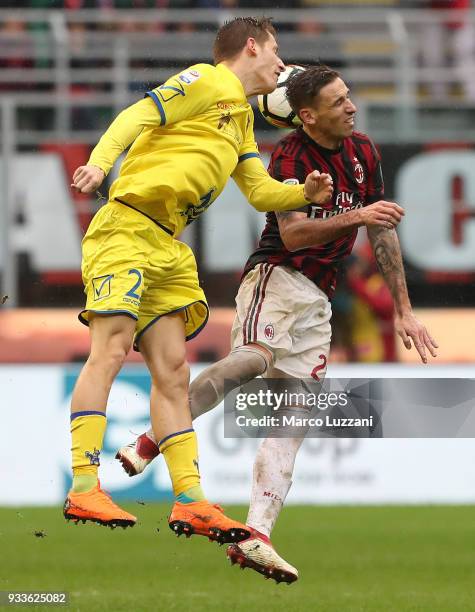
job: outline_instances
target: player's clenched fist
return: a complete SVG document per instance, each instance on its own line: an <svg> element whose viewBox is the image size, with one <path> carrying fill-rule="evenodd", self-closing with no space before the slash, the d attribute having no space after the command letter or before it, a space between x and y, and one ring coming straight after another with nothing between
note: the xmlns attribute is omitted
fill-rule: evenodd
<svg viewBox="0 0 475 612"><path fill-rule="evenodd" d="M359 210L362 223L368 226L377 226L392 229L398 225L405 213L403 208L396 203L380 200Z"/></svg>
<svg viewBox="0 0 475 612"><path fill-rule="evenodd" d="M306 176L304 190L305 198L315 203L323 203L329 200L333 193L333 181L330 175L315 170Z"/></svg>
<svg viewBox="0 0 475 612"><path fill-rule="evenodd" d="M103 170L96 166L91 165L79 166L74 173L71 187L82 193L94 193L102 183L105 177L105 174Z"/></svg>

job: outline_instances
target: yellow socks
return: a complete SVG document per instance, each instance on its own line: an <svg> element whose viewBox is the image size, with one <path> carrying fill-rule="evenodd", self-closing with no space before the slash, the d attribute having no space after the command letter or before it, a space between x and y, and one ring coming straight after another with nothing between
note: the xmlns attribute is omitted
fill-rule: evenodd
<svg viewBox="0 0 475 612"><path fill-rule="evenodd" d="M96 411L82 411L71 414L72 456L73 478L72 490L76 493L86 492L92 489L97 485L98 479L98 467L100 464L100 450L102 449L103 439L106 427L106 416L104 412Z"/></svg>
<svg viewBox="0 0 475 612"><path fill-rule="evenodd" d="M106 427L106 418L105 413L97 411L82 411L71 414L73 480L72 489L75 493L87 492L95 487L98 481L97 473L100 462L100 452ZM159 448L164 457L167 464L176 500L182 503L189 503L205 499L200 483L200 478L198 466L198 452L196 435L193 429L189 429L169 435L160 441Z"/></svg>
<svg viewBox="0 0 475 612"><path fill-rule="evenodd" d="M174 433L162 439L158 445L160 451L163 455L167 464L176 500L182 503L189 503L197 501L201 501L205 499L200 483L200 477L198 465L198 457L197 438L193 429L183 431Z"/></svg>

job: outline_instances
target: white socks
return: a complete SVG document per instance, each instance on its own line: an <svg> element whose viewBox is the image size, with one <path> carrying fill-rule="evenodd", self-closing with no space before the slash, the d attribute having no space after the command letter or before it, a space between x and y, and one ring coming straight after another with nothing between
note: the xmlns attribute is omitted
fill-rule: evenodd
<svg viewBox="0 0 475 612"><path fill-rule="evenodd" d="M280 512L292 482L292 475L296 456L304 438L299 438L266 438L259 447L254 464L253 475L253 481L249 511L246 524L269 537Z"/></svg>

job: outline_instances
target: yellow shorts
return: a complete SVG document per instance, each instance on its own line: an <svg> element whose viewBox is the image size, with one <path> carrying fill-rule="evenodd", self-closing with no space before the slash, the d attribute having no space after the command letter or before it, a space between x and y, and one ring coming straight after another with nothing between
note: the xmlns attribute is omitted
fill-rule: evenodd
<svg viewBox="0 0 475 612"><path fill-rule="evenodd" d="M82 247L83 252L82 273L87 297L86 308L79 314L79 320L88 326L89 312L108 314L125 314L137 320L134 348L138 350L137 346L143 332L162 316L184 310L186 326L186 341L199 334L207 322L209 311L204 293L199 284L195 258L190 247L172 237L142 213L117 202L110 202L95 215L83 240Z"/></svg>

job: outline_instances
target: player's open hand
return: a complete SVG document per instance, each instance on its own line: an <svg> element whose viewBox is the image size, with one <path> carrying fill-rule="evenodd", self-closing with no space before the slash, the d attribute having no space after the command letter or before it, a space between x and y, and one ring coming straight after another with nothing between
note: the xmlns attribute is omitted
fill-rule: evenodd
<svg viewBox="0 0 475 612"><path fill-rule="evenodd" d="M71 185L72 188L81 193L94 193L102 183L105 177L105 174L103 170L96 166L90 165L85 165L77 168L73 176L73 182Z"/></svg>
<svg viewBox="0 0 475 612"><path fill-rule="evenodd" d="M421 322L417 319L411 310L403 315L395 315L395 327L396 331L402 340L406 349L410 350L412 347L411 340L419 354L423 363L427 363L427 359L426 348L434 358L438 355L435 350L438 345Z"/></svg>
<svg viewBox="0 0 475 612"><path fill-rule="evenodd" d="M362 222L362 223L368 227L374 226L379 227L383 227L389 229L394 229L400 222L405 213L403 208L395 203L382 200L380 200L359 210Z"/></svg>
<svg viewBox="0 0 475 612"><path fill-rule="evenodd" d="M328 174L315 170L306 176L304 192L307 199L315 203L325 203L330 199L333 193L333 182L332 177Z"/></svg>

